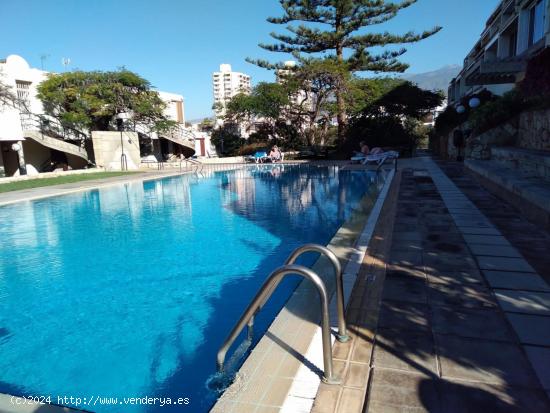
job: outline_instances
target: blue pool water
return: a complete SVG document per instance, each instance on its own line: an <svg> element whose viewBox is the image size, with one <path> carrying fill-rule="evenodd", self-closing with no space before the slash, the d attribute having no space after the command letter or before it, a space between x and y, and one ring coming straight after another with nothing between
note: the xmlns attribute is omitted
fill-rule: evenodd
<svg viewBox="0 0 550 413"><path fill-rule="evenodd" d="M270 271L279 266L293 249L307 242L327 244L365 194L376 199L379 183L371 173L345 171L332 167L260 166L243 170L183 176L154 181L134 183L8 206L0 208L0 393L52 397L52 403L71 404L56 397L71 396L89 400L96 397L152 397L189 398L189 405L177 407L176 411L207 412L218 396L207 389L206 382L215 371L215 353L231 328ZM297 284L297 279L288 279L257 320L256 335L261 335ZM166 412L174 409L157 405L117 406L98 405L81 404L79 408L100 412Z"/></svg>

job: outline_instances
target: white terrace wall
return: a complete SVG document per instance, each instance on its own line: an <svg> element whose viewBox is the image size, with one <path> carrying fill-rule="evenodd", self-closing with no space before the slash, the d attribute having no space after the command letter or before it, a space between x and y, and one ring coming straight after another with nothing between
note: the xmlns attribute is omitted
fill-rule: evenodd
<svg viewBox="0 0 550 413"><path fill-rule="evenodd" d="M121 132L103 131L93 131L92 136L93 149L96 166L103 168L108 171L117 171L121 170L121 161L122 149L126 155L128 170L138 170L141 162L138 134L135 132L122 132L122 137L123 143L121 146Z"/></svg>

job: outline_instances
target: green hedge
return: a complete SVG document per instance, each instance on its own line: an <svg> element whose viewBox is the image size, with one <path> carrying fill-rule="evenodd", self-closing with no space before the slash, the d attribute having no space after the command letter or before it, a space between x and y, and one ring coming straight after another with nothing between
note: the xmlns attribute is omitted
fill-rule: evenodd
<svg viewBox="0 0 550 413"><path fill-rule="evenodd" d="M521 93L526 100L532 101L536 104L550 106L550 47L548 47L531 59L528 64L525 77L520 86Z"/></svg>
<svg viewBox="0 0 550 413"><path fill-rule="evenodd" d="M472 110L469 117L470 127L473 129L474 135L478 135L496 127L519 115L523 111L527 108L524 99L518 91L514 89L501 97L485 103L478 108Z"/></svg>
<svg viewBox="0 0 550 413"><path fill-rule="evenodd" d="M477 95L483 103L480 107L473 109L468 109L468 102L472 96L463 98L462 104L466 109L465 114L458 114L453 107L449 107L436 119L435 130L438 135L443 136L448 134L454 129L468 120L470 127L475 135L483 133L504 123L528 110L550 108L550 48L547 48L529 60L524 80L513 90L500 97L493 95L486 90Z"/></svg>

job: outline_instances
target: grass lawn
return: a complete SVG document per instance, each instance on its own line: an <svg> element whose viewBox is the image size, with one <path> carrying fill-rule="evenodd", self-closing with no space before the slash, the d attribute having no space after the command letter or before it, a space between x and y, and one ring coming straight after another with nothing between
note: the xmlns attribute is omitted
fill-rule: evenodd
<svg viewBox="0 0 550 413"><path fill-rule="evenodd" d="M97 179L101 179L126 175L130 175L138 172L96 172L98 173L74 174L63 176L49 178L33 179L7 183L2 183L0 178L0 193L25 189L64 184Z"/></svg>

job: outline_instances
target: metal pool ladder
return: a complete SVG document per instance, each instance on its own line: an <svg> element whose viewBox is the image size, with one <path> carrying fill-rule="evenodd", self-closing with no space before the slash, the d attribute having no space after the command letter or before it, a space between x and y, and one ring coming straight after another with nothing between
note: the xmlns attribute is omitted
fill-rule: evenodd
<svg viewBox="0 0 550 413"><path fill-rule="evenodd" d="M333 369L331 333L328 304L329 300L325 284L318 274L306 267L294 264L298 257L307 252L318 252L326 256L331 262L334 268L336 279L336 285L338 320L338 331L337 338L341 343L349 340L346 328L344 309L343 284L343 277L340 262L334 253L329 249L323 246L314 244L307 244L293 251L282 266L271 273L254 298L236 324L217 353L217 365L219 373L223 371L226 354L229 349L245 326L248 326L248 339L252 340L254 319L257 312L264 306L284 277L290 274L296 274L312 281L319 294L321 305L321 321L323 352L324 370L323 382L330 384L337 384L341 382L334 374Z"/></svg>

